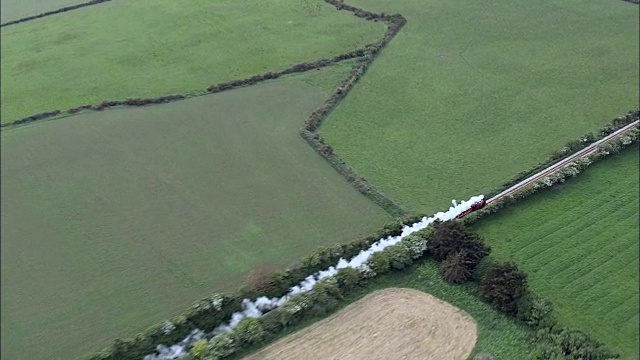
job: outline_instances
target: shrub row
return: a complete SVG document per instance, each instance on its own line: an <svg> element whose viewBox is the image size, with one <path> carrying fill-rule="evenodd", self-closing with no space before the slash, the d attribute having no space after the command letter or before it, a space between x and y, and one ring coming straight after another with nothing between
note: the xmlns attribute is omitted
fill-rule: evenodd
<svg viewBox="0 0 640 360"><path fill-rule="evenodd" d="M322 122L346 96L365 73L382 49L390 42L406 23L406 19L400 15L375 14L368 11L344 4L336 0L324 0L339 10L352 11L356 16L371 20L382 20L387 22L387 31L378 41L365 47L365 51L360 61L354 67L348 77L344 79L323 104L309 115L300 134L311 147L322 157L330 163L333 168L361 193L395 217L406 216L406 211L388 197L379 191L365 179L359 175L339 157L333 151L330 145L326 144L323 138L316 132Z"/></svg>
<svg viewBox="0 0 640 360"><path fill-rule="evenodd" d="M486 194L487 198L494 196L516 184L539 171L543 170L552 164L562 159L567 157L576 152L585 148L595 142L603 138L621 128L639 119L640 119L640 110L635 110L627 113L626 115L617 117L601 128L597 134L589 133L577 139L572 140L559 150L552 153L546 160L527 170L520 172L510 180L506 182L496 189Z"/></svg>
<svg viewBox="0 0 640 360"><path fill-rule="evenodd" d="M243 351L249 346L255 345L277 336L280 332L288 327L309 319L324 316L338 306L343 297L355 289L366 285L368 279L392 271L402 271L425 253L428 241L432 233L428 230L423 230L406 237L401 242L371 256L367 264L359 269L349 268L340 269L335 276L322 279L314 287L311 291L293 296L284 305L269 312L257 319L244 319L233 331L218 335L209 340L202 339L195 343L191 349L189 356L182 359L222 359Z"/></svg>
<svg viewBox="0 0 640 360"><path fill-rule="evenodd" d="M582 158L572 162L554 173L535 182L510 195L504 197L488 205L483 208L468 215L464 219L464 223L471 223L521 201L526 198L541 190L563 182L570 177L574 177L586 169L586 168L610 155L618 153L624 149L639 141L640 135L640 128L636 126L624 135L599 146L595 152Z"/></svg>
<svg viewBox="0 0 640 360"><path fill-rule="evenodd" d="M417 222L421 218L416 215L392 222L386 225L374 234L347 244L337 244L333 246L320 248L310 255L293 264L286 270L265 274L267 281L258 289L247 286L232 294L215 294L196 303L181 315L153 326L146 331L130 339L124 340L117 339L110 347L87 358L93 360L139 360L147 354L152 353L159 344L173 344L182 340L195 329L210 331L222 323L229 320L233 313L241 310L241 300L245 298L254 298L258 296L280 297L286 294L291 287L298 284L309 275L336 264L340 258L351 258L381 238L400 235L403 226Z"/></svg>
<svg viewBox="0 0 640 360"><path fill-rule="evenodd" d="M55 111L45 112L33 115L20 119L16 120L11 123L4 124L0 124L0 127L4 127L10 125L16 125L28 123L53 117L58 115L62 112L59 110L53 110Z"/></svg>
<svg viewBox="0 0 640 360"><path fill-rule="evenodd" d="M584 333L559 326L554 316L552 304L530 291L527 279L527 274L521 271L515 264L510 262L495 264L488 256L491 250L479 235L467 229L463 222L455 220L447 222L434 222L431 236L427 245L427 253L435 260L440 262L443 279L450 283L460 283L473 280L477 282L480 297L498 311L523 323L536 332L532 340L535 346L534 357L538 359L584 359L603 360L617 357L600 343ZM478 266L482 261L484 266Z"/></svg>
<svg viewBox="0 0 640 360"><path fill-rule="evenodd" d="M534 333L532 340L534 345L533 358L541 360L558 359L585 360L583 359L602 360L619 358L619 354L613 353L600 342L583 332L570 329L559 325L555 317L552 304L531 291L527 281L528 275L523 272L512 262L497 264L491 264L480 280L479 288L481 297L499 311L518 320L529 327Z"/></svg>
<svg viewBox="0 0 640 360"><path fill-rule="evenodd" d="M73 10L84 7L110 1L112 0L91 0L91 1L84 3L79 4L65 7L55 10L47 12L32 16L10 21L0 25L0 27L3 27L20 23L52 15Z"/></svg>
<svg viewBox="0 0 640 360"><path fill-rule="evenodd" d="M352 290L365 285L368 279L392 271L402 271L427 254L445 263L451 254L455 254L463 250L476 255L476 259L484 259L478 267L473 266L474 278L479 284L478 295L498 310L521 321L536 331L533 340L536 346L535 355L540 359L608 359L616 356L586 334L559 326L552 313L552 305L529 290L526 275L513 263L495 264L487 256L490 250L477 235L467 230L462 222L452 221L444 223L435 222L433 226L405 237L401 242L373 255L366 264L358 269L348 268L342 269L333 277L323 279L309 292L294 296L281 307L273 310L257 319L246 319L233 331L216 336L209 340L203 339L194 344L187 359L221 359L272 338L285 328L311 318L322 316L334 309L342 298ZM124 341L116 340L112 347L90 357L91 360L138 359L153 351L158 344L170 345L179 342L196 328L209 331L228 319L234 311L239 311L241 298L250 293L253 289L245 289L237 294L216 295L198 302L183 315L157 325L132 339ZM292 286L313 272L334 264L341 257L349 258L382 237L399 235L403 225L416 222L420 217L415 216L387 225L376 234L349 244L319 249L290 269L272 274L271 296L281 296Z"/></svg>
<svg viewBox="0 0 640 360"><path fill-rule="evenodd" d="M310 63L304 63L296 64L282 71L264 73L247 78L209 86L206 90L210 93L217 93L242 87L253 85L259 82L278 78L283 75L298 73L329 66L338 62L352 59L364 56L368 48L375 45L370 43L364 48L355 50L337 55L330 59L323 59ZM151 98L135 98L123 100L107 100L95 105L82 105L65 110L69 114L74 114L84 110L93 110L100 111L108 108L120 106L143 106L153 104L160 104L185 99L189 95L177 94ZM10 123L0 124L0 128L10 126L23 124L56 116L62 113L59 109L54 111L41 113L16 120Z"/></svg>
<svg viewBox="0 0 640 360"><path fill-rule="evenodd" d="M278 78L281 76L294 73L300 73L329 66L341 61L347 60L363 56L365 53L365 49L358 49L353 51L348 52L337 55L330 59L321 59L311 63L300 63L278 72L269 72L253 76L248 78L236 80L224 83L211 85L206 90L211 93L216 93L241 87L253 85L259 82Z"/></svg>
<svg viewBox="0 0 640 360"><path fill-rule="evenodd" d="M370 278L393 271L402 271L427 254L446 264L450 254L458 254L461 249L477 255L477 259L487 258L483 267L472 269L478 286L478 295L497 310L529 326L534 333L532 340L535 346L533 354L536 359L583 359L604 360L618 357L600 343L584 333L559 326L554 316L552 304L530 291L527 280L527 275L511 262L496 264L486 257L490 251L478 235L470 231L459 221L434 222L433 226L405 237L401 242L371 256L367 263L359 269L348 268L340 269L335 276L323 279L309 292L294 296L281 307L273 310L257 319L245 319L233 331L216 336L209 340L203 339L195 343L186 359L221 359L229 357L272 338L288 327L309 319L320 317L335 309L343 298L353 290L365 285ZM330 252L322 250L317 254L325 254L324 258L330 257Z"/></svg>

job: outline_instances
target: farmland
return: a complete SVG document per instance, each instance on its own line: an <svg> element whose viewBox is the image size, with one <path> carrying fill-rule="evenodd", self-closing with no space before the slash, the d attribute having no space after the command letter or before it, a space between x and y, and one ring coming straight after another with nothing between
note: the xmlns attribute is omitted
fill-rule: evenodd
<svg viewBox="0 0 640 360"><path fill-rule="evenodd" d="M455 199L490 191L518 172L531 167L571 139L590 131L638 105L638 6L620 1L558 0L554 2L443 0L346 0L369 10L406 16L385 16L358 10L340 11L320 0L252 2L191 0L117 0L9 27L1 31L1 124L37 113L112 100L182 94L189 98L169 104L85 112L30 124L2 127L0 177L2 214L1 243L2 357L14 359L76 359L119 339L107 359L139 359L159 343L170 344L197 328L209 331L240 307L240 293L206 299L181 320L177 318L198 298L241 287L251 269L292 269L277 274L272 282L251 281L278 295L308 274L369 244L362 242L318 252L290 266L322 245L348 242L379 229L391 217L350 185L378 200L360 174L410 213L435 213ZM529 274L533 290L554 302L561 324L585 331L628 356L637 356L638 323L638 157L636 148L596 166L571 182L535 196L476 225L492 246L494 259L513 259ZM397 354L418 336L443 346L424 350L418 357L461 357L488 352L500 359L528 359L534 346L531 329L482 302L477 284L449 285L432 260L419 260L411 269L370 279L364 289L355 283L340 305L345 311L311 328L304 306L277 309L269 334L283 340L255 357L276 356L293 347L323 345L327 351L373 349L351 340L355 327L334 322L338 319L367 323L379 334L399 336L384 350ZM369 47L360 58L204 97L207 86L335 56L378 40L386 26L363 18L385 19L391 26L380 45ZM402 308L403 296L387 298L385 305L362 306L380 290L401 287L431 294ZM47 11L46 6L73 4L70 0L10 2L11 15ZM422 323L417 335L397 335L407 328L392 317L397 313ZM466 321L446 323L437 305L464 311ZM255 350L256 342L236 342L240 356ZM170 327L160 326L132 340L134 334L171 317ZM242 311L268 311L276 299L258 299L262 305ZM326 143L314 137L315 123L330 114L319 130ZM462 328L465 344L450 342ZM335 344L327 328L343 331ZM314 109L302 135L297 132Z"/></svg>
<svg viewBox="0 0 640 360"><path fill-rule="evenodd" d="M432 296L413 289L390 288L374 292L361 299L327 319L294 334L247 358L247 360L291 360L304 358L331 359L351 359L355 360L379 358L390 359L394 358L411 360L440 359L465 360L473 350L476 340L476 325L467 314Z"/></svg>
<svg viewBox="0 0 640 360"><path fill-rule="evenodd" d="M639 229L638 196L638 146L634 146L623 153L593 166L583 174L558 188L539 194L478 224L478 230L493 248L493 256L499 259L511 259L521 265L528 274L533 290L550 299L556 307L560 321L570 326L592 334L612 348L629 358L637 358L639 345L638 320L638 265L638 233Z"/></svg>
<svg viewBox="0 0 640 360"><path fill-rule="evenodd" d="M358 19L318 1L306 0L257 2L245 3L229 0L211 2L203 0L114 1L4 28L1 35L2 123L37 113L58 109L62 110L89 103L137 97L148 97L202 90L213 84L286 68L293 64L332 56L361 47L378 39L385 30L384 25Z"/></svg>
<svg viewBox="0 0 640 360"><path fill-rule="evenodd" d="M530 330L503 315L498 313L478 298L473 285L465 285L453 286L443 281L437 263L431 259L413 266L407 271L400 273L387 274L373 279L367 286L359 290L355 290L342 301L342 307L355 302L370 294L374 294L380 290L392 288L408 288L427 293L461 310L470 316L477 325L477 339L472 354L487 353L493 354L498 359L529 359L532 346L530 342ZM313 320L288 328L287 333L293 333L310 325ZM424 312L430 312L425 307Z"/></svg>
<svg viewBox="0 0 640 360"><path fill-rule="evenodd" d="M597 128L614 117L638 106L638 6L621 1L590 1L560 0L551 2L511 1L481 1L355 0L349 3L374 11L398 12L407 17L408 23L372 66L367 75L325 122L320 131L327 141L347 163L379 189L409 208L428 213L436 211L453 197L464 198L492 189L515 174L536 164L567 141Z"/></svg>
<svg viewBox="0 0 640 360"><path fill-rule="evenodd" d="M0 23L4 23L10 21L51 11L64 7L71 6L85 2L88 0L7 0L0 2Z"/></svg>
<svg viewBox="0 0 640 360"><path fill-rule="evenodd" d="M319 88L291 79L210 96L194 98L171 104L135 109L118 109L79 115L2 131L2 195L2 357L14 359L75 358L106 345L115 338L130 336L157 322L182 311L194 301L215 291L234 290L250 269L263 263L281 268L323 244L348 241L376 230L390 218L380 209L359 194L306 145L296 132L304 118L325 99L327 84L317 81ZM332 79L331 68L318 73Z"/></svg>

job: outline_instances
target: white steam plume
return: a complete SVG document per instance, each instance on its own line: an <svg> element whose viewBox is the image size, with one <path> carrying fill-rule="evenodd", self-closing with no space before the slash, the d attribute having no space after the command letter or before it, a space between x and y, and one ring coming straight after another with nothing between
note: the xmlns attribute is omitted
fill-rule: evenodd
<svg viewBox="0 0 640 360"><path fill-rule="evenodd" d="M453 220L456 216L469 209L474 204L482 200L484 196L478 195L458 204L454 199L451 206L447 212L439 212L429 218L423 217L420 221L410 225L405 225L402 229L402 233L398 236L391 236L381 239L374 243L367 249L363 250L348 261L341 258L336 265L310 275L297 285L292 287L287 294L279 298L258 297L254 300L246 299L242 300L242 311L233 314L228 324L223 324L217 327L207 336L201 330L195 330L181 342L168 347L160 344L155 353L147 355L142 360L171 360L178 359L186 355L188 350L197 340L233 330L246 317L257 318L267 312L283 305L288 299L297 294L310 291L318 281L326 277L335 275L339 269L349 267L357 269L366 264L371 255L381 251L390 246L397 244L402 238L425 228L436 220L445 221Z"/></svg>

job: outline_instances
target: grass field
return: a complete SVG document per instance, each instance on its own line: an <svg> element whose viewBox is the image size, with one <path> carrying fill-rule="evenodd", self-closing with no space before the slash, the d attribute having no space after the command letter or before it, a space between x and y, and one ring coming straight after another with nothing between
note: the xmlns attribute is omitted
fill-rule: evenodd
<svg viewBox="0 0 640 360"><path fill-rule="evenodd" d="M280 0L265 2L241 2L230 0L211 1L201 0L115 0L109 3L82 8L65 14L4 28L1 35L2 123L37 113L57 109L61 110L88 103L97 103L107 99L122 99L130 97L145 97L201 90L212 84L285 68L295 63L315 60L355 49L378 39L386 29L382 24L365 21L345 12L341 12L319 0Z"/></svg>
<svg viewBox="0 0 640 360"><path fill-rule="evenodd" d="M529 280L534 290L552 301L562 323L590 333L629 359L637 359L639 343L638 320L639 287L638 258L639 204L638 200L639 168L638 145L594 166L561 187L537 194L517 206L509 208L480 223L477 228L493 249L493 257L515 260L529 275Z"/></svg>
<svg viewBox="0 0 640 360"><path fill-rule="evenodd" d="M638 106L638 6L623 1L579 0L560 0L549 2L518 0L475 1L411 0L349 0L351 4L375 11L399 12L408 18L408 24L381 54L361 82L325 122L320 132L342 158L377 188L411 209L431 213L438 210L453 197L465 198L493 189L513 175L534 165L569 140L598 128L615 117Z"/></svg>
<svg viewBox="0 0 640 360"><path fill-rule="evenodd" d="M481 301L474 291L473 285L452 286L444 282L440 274L438 265L431 260L415 265L405 272L389 274L376 278L366 287L351 294L341 303L342 307L357 301L365 296L378 290L398 287L415 289L429 294L462 310L471 316L477 325L477 340L471 358L476 354L483 353L493 354L498 359L515 359L524 360L529 359L532 346L530 342L531 336L530 330L516 323L512 320L494 310L487 304ZM309 326L317 320L310 320L296 326L291 327L278 338L281 338ZM244 353L232 358L236 360L247 353ZM428 312L429 308L423 311Z"/></svg>
<svg viewBox="0 0 640 360"><path fill-rule="evenodd" d="M10 21L51 11L64 7L86 2L89 0L5 0L0 3L0 23L4 23ZM4 33L5 29L2 30Z"/></svg>
<svg viewBox="0 0 640 360"><path fill-rule="evenodd" d="M153 107L95 112L2 131L1 189L2 193L1 263L2 289L2 357L9 359L72 359L105 346L115 338L131 336L153 324L183 311L194 301L217 291L234 289L251 268L259 264L286 265L324 244L349 241L378 229L389 217L379 208L358 193L304 142L297 132L306 116L324 100L329 85L323 80L314 81L319 88L303 83L311 79L308 75L296 81L292 79ZM325 79L335 79L330 68L317 73Z"/></svg>

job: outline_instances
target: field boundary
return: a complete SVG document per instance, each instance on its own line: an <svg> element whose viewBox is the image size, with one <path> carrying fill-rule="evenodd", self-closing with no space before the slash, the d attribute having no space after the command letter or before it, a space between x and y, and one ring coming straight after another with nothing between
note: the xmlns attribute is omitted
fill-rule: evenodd
<svg viewBox="0 0 640 360"><path fill-rule="evenodd" d="M382 20L388 23L387 30L381 39L375 43L367 46L367 53L362 58L360 63L354 67L350 74L334 91L325 102L308 117L300 134L315 151L323 158L341 175L362 194L377 204L394 217L402 217L408 214L404 209L389 197L378 190L364 178L360 176L343 160L333 152L332 147L326 143L317 131L320 125L327 117L342 101L354 87L377 57L382 49L391 41L404 26L407 21L401 14L389 15L383 13L377 14L345 4L337 0L324 0L328 3L336 7L336 9L351 12L356 16L367 20L374 21Z"/></svg>
<svg viewBox="0 0 640 360"><path fill-rule="evenodd" d="M516 184L513 189L507 189L497 196L490 199L485 207L466 216L463 220L465 224L470 224L517 203L542 190L564 182L568 179L576 176L595 163L601 161L607 157L619 153L624 149L640 141L640 130L639 123L640 119L636 118L634 122L624 126L615 133L610 135L612 138L605 137L591 146L576 153L568 160L560 160L557 165L551 166L551 171L544 171L531 177L535 180L524 184Z"/></svg>
<svg viewBox="0 0 640 360"><path fill-rule="evenodd" d="M398 244L386 248L379 253L387 258L386 265L376 265L375 256L369 259L362 271L348 268L339 270L336 275L325 278L309 291L291 298L281 306L266 312L261 316L248 322L260 330L261 338L248 343L242 342L234 344L236 340L243 338L249 330L241 327L219 335L209 342L208 349L222 358L244 355L249 351L274 339L290 326L320 318L336 309L346 295L368 283L369 279L391 272L399 272L432 257L429 253L428 245L434 233L433 225L402 238ZM199 341L208 341L205 331L209 331L229 319L231 312L240 311L240 298L255 298L259 295L267 297L281 296L295 280L305 278L305 274L314 274L336 263L339 258L349 258L375 241L375 236L349 244L337 245L331 248L321 248L301 261L300 266L267 275L266 288L258 295L253 291L222 295L216 294L199 302L182 316L157 325L129 340L116 340L113 346L89 358L90 360L137 359L149 353L143 351L160 344L176 344L189 348ZM525 191L520 190L517 197L510 195L501 199L521 200L536 192L575 176L588 166L639 142L640 129L631 126L627 134L616 134L611 141L596 145L598 150L590 153L571 170L561 169L555 177L549 178L550 182L539 180ZM587 349L597 348L601 351L607 351L602 344L585 333L561 326L553 322L552 309L537 308L538 300L530 305L530 311L543 311L538 315L529 314L530 318L520 318L520 308L517 316L505 313L515 321L525 323L532 332L531 345L540 346L546 351L557 351L558 344L554 343L555 335L537 337L534 330L542 330L552 334L581 336L583 340L575 346ZM403 233L402 225L412 225L421 217L415 216L386 226L377 235L398 236ZM497 202L465 217L462 222L467 224L494 213L505 206L496 206ZM408 252L401 251L399 247L406 247ZM535 300L537 294L530 294ZM473 216L482 212L482 216Z"/></svg>
<svg viewBox="0 0 640 360"><path fill-rule="evenodd" d="M640 119L640 109L637 109L622 116L618 116L609 123L600 128L597 134L589 133L570 141L562 148L554 152L545 160L532 167L517 174L509 180L493 190L486 193L486 198L491 198L497 195L533 175L547 168L553 164L571 157L577 152L588 147L613 133L618 130Z"/></svg>
<svg viewBox="0 0 640 360"><path fill-rule="evenodd" d="M406 18L398 14L375 13L345 4L338 0L323 0L328 4L333 6L338 10L350 12L355 16L370 21L387 23L387 29L383 36L377 41L366 45L362 48L337 55L330 59L325 58L309 63L299 63L281 71L269 72L242 79L211 85L204 91L187 94L176 94L150 98L131 98L124 100L105 100L98 104L88 105L82 105L62 111L58 109L29 116L0 125L0 130L8 129L15 126L72 115L85 110L100 111L110 108L125 106L142 106L166 103L182 100L187 98L222 92L252 85L269 80L277 79L281 76L294 73L300 73L332 65L337 62L359 58L359 63L354 66L349 76L345 78L321 106L311 113L305 122L300 134L304 140L344 178L350 184L363 195L382 208L393 217L398 218L408 215L407 211L389 197L378 190L364 178L360 176L338 156L334 153L332 149L316 131L322 122L341 102L353 88L377 57L381 50L391 41L407 22Z"/></svg>
<svg viewBox="0 0 640 360"><path fill-rule="evenodd" d="M3 27L17 24L49 16L57 14L74 10L88 6L95 5L106 2L110 2L112 0L91 0L91 1L75 5L68 6L51 11L43 13L36 15L26 17L15 20L9 21L0 25L0 28Z"/></svg>
<svg viewBox="0 0 640 360"><path fill-rule="evenodd" d="M52 118L62 118L69 115L74 115L82 111L101 111L106 109L127 106L135 107L168 103L194 97L202 96L231 90L252 85L269 80L276 79L287 74L301 73L330 66L336 63L364 56L367 47L336 55L330 59L322 59L309 63L306 62L295 64L281 71L268 72L237 80L233 80L212 85L205 89L182 94L175 94L146 98L130 98L123 100L105 100L97 104L87 104L74 107L64 110L57 109L32 115L6 123L0 124L0 130L7 130L13 127L44 120L55 120Z"/></svg>

